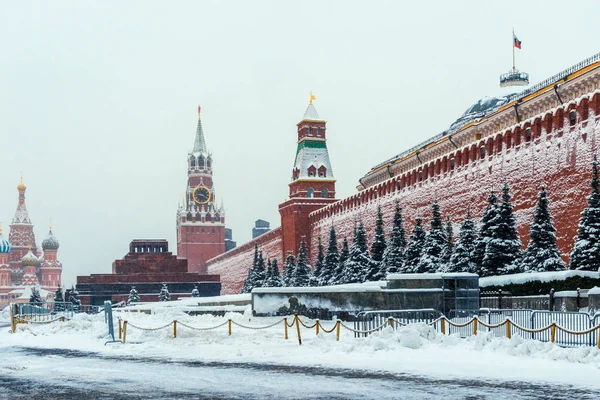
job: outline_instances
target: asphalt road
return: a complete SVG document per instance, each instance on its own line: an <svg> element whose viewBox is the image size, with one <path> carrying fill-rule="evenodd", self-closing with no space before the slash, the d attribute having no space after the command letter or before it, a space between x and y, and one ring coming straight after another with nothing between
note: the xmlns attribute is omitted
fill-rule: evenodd
<svg viewBox="0 0 600 400"><path fill-rule="evenodd" d="M411 375L315 367L295 367L280 365L253 363L189 362L167 361L149 358L108 357L100 354L56 349L16 348L3 348L0 364L0 399L118 399L126 400L149 399L376 399L431 399L436 398L472 400L491 399L598 399L597 393L567 386L555 386L511 381L443 380Z"/></svg>

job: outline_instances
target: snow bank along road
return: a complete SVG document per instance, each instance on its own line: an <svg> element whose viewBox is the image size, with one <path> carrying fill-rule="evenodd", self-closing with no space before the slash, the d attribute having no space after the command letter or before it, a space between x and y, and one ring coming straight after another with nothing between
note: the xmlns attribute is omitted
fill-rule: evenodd
<svg viewBox="0 0 600 400"><path fill-rule="evenodd" d="M153 331L128 330L128 344L104 346L106 326L101 315L77 315L70 321L45 325L18 325L18 333L10 334L6 328L0 331L0 397L15 398L212 398L268 399L297 398L339 399L343 398L420 399L444 397L454 399L569 399L596 399L600 390L600 351L594 347L564 348L515 336L511 339L497 338L485 333L466 339L440 334L426 325L413 325L393 331L389 328L365 338L354 338L350 332L344 330L338 343L333 335L304 330L302 347L290 331L290 340L284 340L282 325L263 330L248 330L234 328L232 336L228 336L226 326L212 331L195 331L179 327L176 340L172 336L172 329ZM231 313L222 318L208 316L192 317L176 311L158 312L156 315L128 315L127 319L139 326L156 327L176 319L196 327L215 326L229 318L246 325L264 326L278 320Z"/></svg>

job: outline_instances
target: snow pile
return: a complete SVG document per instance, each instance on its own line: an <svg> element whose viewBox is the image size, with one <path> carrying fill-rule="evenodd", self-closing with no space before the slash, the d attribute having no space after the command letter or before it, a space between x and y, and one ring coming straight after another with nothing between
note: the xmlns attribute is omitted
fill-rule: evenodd
<svg viewBox="0 0 600 400"><path fill-rule="evenodd" d="M599 272L591 271L569 270L563 271L547 272L527 273L523 273L499 276L480 278L479 283L480 288L492 286L503 286L511 284L522 284L534 281L546 282L564 280L573 277L585 277L599 279L600 275Z"/></svg>

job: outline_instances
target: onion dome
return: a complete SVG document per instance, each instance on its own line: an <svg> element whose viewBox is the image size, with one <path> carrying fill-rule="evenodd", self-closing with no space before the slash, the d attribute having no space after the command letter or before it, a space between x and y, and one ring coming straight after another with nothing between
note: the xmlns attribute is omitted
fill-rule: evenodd
<svg viewBox="0 0 600 400"><path fill-rule="evenodd" d="M33 254L33 253L30 248L28 252L21 260L21 262L23 266L36 266L39 261L37 257Z"/></svg>
<svg viewBox="0 0 600 400"><path fill-rule="evenodd" d="M42 249L45 250L58 250L59 246L59 242L53 234L51 228L50 229L48 235L42 242Z"/></svg>
<svg viewBox="0 0 600 400"><path fill-rule="evenodd" d="M12 249L12 248L9 242L2 236L2 232L0 228L0 253L4 254L9 253Z"/></svg>
<svg viewBox="0 0 600 400"><path fill-rule="evenodd" d="M19 191L24 190L26 190L26 186L23 183L22 177L20 183L17 187L17 188Z"/></svg>

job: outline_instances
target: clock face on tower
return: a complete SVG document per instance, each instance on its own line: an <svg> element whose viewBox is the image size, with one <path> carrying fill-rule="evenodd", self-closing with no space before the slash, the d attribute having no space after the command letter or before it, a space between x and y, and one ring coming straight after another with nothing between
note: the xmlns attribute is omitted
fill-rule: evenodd
<svg viewBox="0 0 600 400"><path fill-rule="evenodd" d="M198 204L206 204L210 201L211 197L211 193L209 189L207 187L203 186L199 186L194 189L192 196L194 201Z"/></svg>

